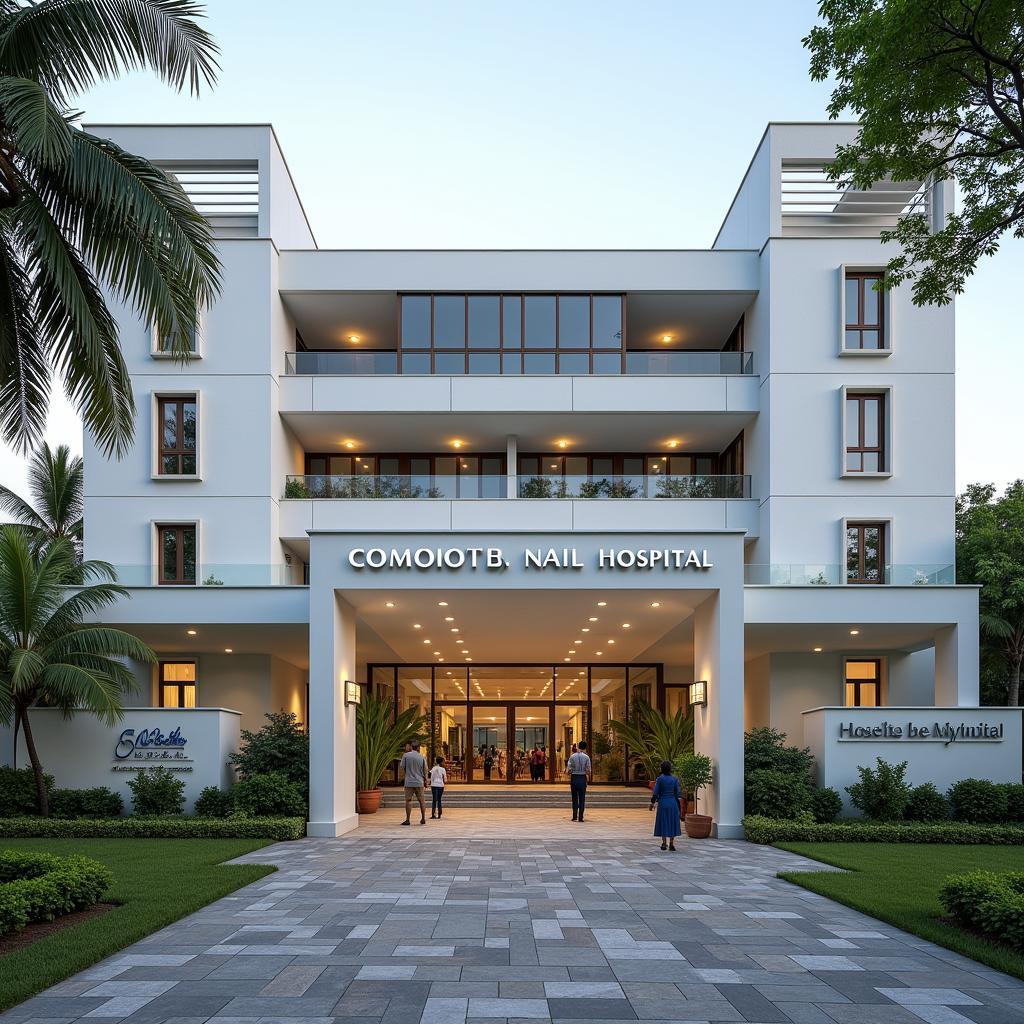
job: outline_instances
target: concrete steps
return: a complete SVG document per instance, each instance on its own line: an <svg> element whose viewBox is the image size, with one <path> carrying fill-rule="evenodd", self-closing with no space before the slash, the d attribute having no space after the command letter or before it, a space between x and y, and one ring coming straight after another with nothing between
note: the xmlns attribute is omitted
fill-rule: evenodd
<svg viewBox="0 0 1024 1024"><path fill-rule="evenodd" d="M446 788L444 802L446 807L503 808L565 808L570 806L569 785L526 785L451 785ZM592 784L587 791L587 807L592 808L620 808L643 809L649 804L650 794L647 787L608 787ZM405 804L402 789L384 789L384 806L393 807ZM426 795L429 802L429 791Z"/></svg>

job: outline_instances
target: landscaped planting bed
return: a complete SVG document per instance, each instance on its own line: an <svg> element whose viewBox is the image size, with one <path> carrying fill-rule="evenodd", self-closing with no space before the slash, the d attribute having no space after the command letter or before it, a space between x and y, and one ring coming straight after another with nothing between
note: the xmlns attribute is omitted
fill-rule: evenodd
<svg viewBox="0 0 1024 1024"><path fill-rule="evenodd" d="M113 877L110 871L100 863L82 856L58 856L46 853L32 853L0 850L0 935L21 930L28 924L50 920L95 904L112 883Z"/></svg>
<svg viewBox="0 0 1024 1024"><path fill-rule="evenodd" d="M255 817L207 818L165 816L161 817L127 817L108 819L63 819L28 817L0 819L0 838L158 838L162 839L189 838L226 838L285 840L299 839L305 835L305 820L301 818L273 818Z"/></svg>
<svg viewBox="0 0 1024 1024"><path fill-rule="evenodd" d="M978 932L991 940L1002 943L1017 951L1024 951L1024 871L998 873L987 871L977 871L949 876L939 892L939 900L960 925Z"/></svg>
<svg viewBox="0 0 1024 1024"><path fill-rule="evenodd" d="M883 843L954 844L965 845L1024 845L1024 825L985 825L960 822L918 823L855 821L825 824L790 819L773 819L752 815L744 818L743 823L747 840L760 844L772 844L782 842Z"/></svg>

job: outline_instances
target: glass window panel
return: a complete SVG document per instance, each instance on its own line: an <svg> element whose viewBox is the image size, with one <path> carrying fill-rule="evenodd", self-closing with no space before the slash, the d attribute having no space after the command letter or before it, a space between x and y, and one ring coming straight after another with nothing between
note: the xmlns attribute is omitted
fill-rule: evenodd
<svg viewBox="0 0 1024 1024"><path fill-rule="evenodd" d="M329 460L329 471L330 475L350 475L352 472L352 457L348 456L331 456Z"/></svg>
<svg viewBox="0 0 1024 1024"><path fill-rule="evenodd" d="M559 357L558 365L560 374L583 375L588 375L590 368L590 358L588 353L570 353L562 352Z"/></svg>
<svg viewBox="0 0 1024 1024"><path fill-rule="evenodd" d="M166 662L161 665L162 682L194 682L196 679L196 666L194 662Z"/></svg>
<svg viewBox="0 0 1024 1024"><path fill-rule="evenodd" d="M856 278L848 278L845 282L845 321L847 325L855 325L859 323L859 301L858 297L859 287L859 280Z"/></svg>
<svg viewBox="0 0 1024 1024"><path fill-rule="evenodd" d="M866 452L862 454L861 463L861 471L871 473L882 472L882 465L878 453L872 452Z"/></svg>
<svg viewBox="0 0 1024 1024"><path fill-rule="evenodd" d="M358 475L373 474L376 469L376 457L372 456L363 456L361 457L354 457L353 462L353 473Z"/></svg>
<svg viewBox="0 0 1024 1024"><path fill-rule="evenodd" d="M516 349L521 347L522 341L522 300L520 296L511 296L507 295L502 297L502 309L503 323L502 346L507 349Z"/></svg>
<svg viewBox="0 0 1024 1024"><path fill-rule="evenodd" d="M192 454L184 454L181 458L181 472L185 475L195 475L197 471L196 455Z"/></svg>
<svg viewBox="0 0 1024 1024"><path fill-rule="evenodd" d="M591 469L592 475L596 478L604 477L609 478L612 476L614 469L614 460L610 457L594 457L592 460Z"/></svg>
<svg viewBox="0 0 1024 1024"><path fill-rule="evenodd" d="M874 289L878 278L866 278L863 283L863 296L864 314L863 323L867 325L877 325L879 321L879 293Z"/></svg>
<svg viewBox="0 0 1024 1024"><path fill-rule="evenodd" d="M855 446L859 444L860 430L859 424L860 408L860 403L858 399L853 397L848 397L846 403L846 442L847 446Z"/></svg>
<svg viewBox="0 0 1024 1024"><path fill-rule="evenodd" d="M524 373L529 374L555 374L555 354L553 353L524 353L523 359L524 365Z"/></svg>
<svg viewBox="0 0 1024 1024"><path fill-rule="evenodd" d="M323 457L311 457L309 460L309 473L313 475L324 475L327 471L327 460Z"/></svg>
<svg viewBox="0 0 1024 1024"><path fill-rule="evenodd" d="M435 705L435 718L431 753L433 757L442 756L444 760L448 783L466 781L467 737L467 709L465 705L443 705L439 703ZM463 700L459 689L451 686L450 691L453 698L457 700ZM443 684L439 676L435 684L440 688ZM466 689L463 681L461 687L462 693Z"/></svg>
<svg viewBox="0 0 1024 1024"><path fill-rule="evenodd" d="M429 715L430 709L432 687L430 665L419 667L399 667L397 674L397 710L399 714L411 708L415 709L421 714Z"/></svg>
<svg viewBox="0 0 1024 1024"><path fill-rule="evenodd" d="M861 332L862 342L862 348L870 350L876 350L881 348L881 335L879 331L875 330L865 330Z"/></svg>
<svg viewBox="0 0 1024 1024"><path fill-rule="evenodd" d="M162 446L166 449L172 449L177 447L177 438L178 408L175 402L168 401L163 403Z"/></svg>
<svg viewBox="0 0 1024 1024"><path fill-rule="evenodd" d="M657 673L654 667L629 667L629 692L628 696L631 718L634 713L638 703L643 703L652 707L656 705L656 691Z"/></svg>
<svg viewBox="0 0 1024 1024"><path fill-rule="evenodd" d="M879 442L879 399L869 398L864 400L864 432L863 447L876 447Z"/></svg>
<svg viewBox="0 0 1024 1024"><path fill-rule="evenodd" d="M879 666L875 660L848 660L846 664L845 672L847 680L877 680Z"/></svg>
<svg viewBox="0 0 1024 1024"><path fill-rule="evenodd" d="M183 411L182 434L183 448L186 450L194 450L196 446L196 403L193 401L187 401L183 403Z"/></svg>
<svg viewBox="0 0 1024 1024"><path fill-rule="evenodd" d="M555 326L555 310L556 302L554 296L526 296L524 300L524 343L526 348L554 348L556 335ZM553 372L553 366L551 371L539 371L527 369L526 372Z"/></svg>
<svg viewBox="0 0 1024 1024"><path fill-rule="evenodd" d="M864 539L864 561L865 577L872 580L879 580L881 571L881 553L880 536L881 532L879 527L865 527L863 531Z"/></svg>
<svg viewBox="0 0 1024 1024"><path fill-rule="evenodd" d="M165 475L173 475L178 473L178 457L175 455L163 455L161 461L161 473Z"/></svg>
<svg viewBox="0 0 1024 1024"><path fill-rule="evenodd" d="M669 472L673 475L693 475L693 459L689 456L671 456L669 459Z"/></svg>
<svg viewBox="0 0 1024 1024"><path fill-rule="evenodd" d="M526 475L537 475L539 472L539 458L531 456L529 457L521 457L519 461L519 472Z"/></svg>
<svg viewBox="0 0 1024 1024"><path fill-rule="evenodd" d="M457 458L457 467L459 475L466 476L475 476L479 474L479 458L475 456L461 456Z"/></svg>
<svg viewBox="0 0 1024 1024"><path fill-rule="evenodd" d="M196 577L196 536L194 527L186 527L183 532L183 580L187 582L194 582Z"/></svg>
<svg viewBox="0 0 1024 1024"><path fill-rule="evenodd" d="M435 373L440 375L451 374L453 375L465 373L465 356L464 352L435 352Z"/></svg>
<svg viewBox="0 0 1024 1024"><path fill-rule="evenodd" d="M861 346L861 332L857 330L847 330L845 333L845 347L848 349L859 349Z"/></svg>
<svg viewBox="0 0 1024 1024"><path fill-rule="evenodd" d="M431 460L427 458L410 458L410 487L413 493L425 496L429 494L432 485L431 472Z"/></svg>
<svg viewBox="0 0 1024 1024"><path fill-rule="evenodd" d="M469 354L469 372L472 374L500 374L501 356L497 353L478 353L474 352Z"/></svg>
<svg viewBox="0 0 1024 1024"><path fill-rule="evenodd" d="M522 369L521 357L518 352L513 354L504 354L502 358L502 373L505 375L521 375Z"/></svg>
<svg viewBox="0 0 1024 1024"><path fill-rule="evenodd" d="M400 460L396 457L381 457L378 461L378 470L381 475L390 475L392 476L400 474Z"/></svg>
<svg viewBox="0 0 1024 1024"><path fill-rule="evenodd" d="M372 669L371 685L375 695L380 699L395 702L395 668L391 666L379 666Z"/></svg>
<svg viewBox="0 0 1024 1024"><path fill-rule="evenodd" d="M864 472L864 460L862 454L858 452L848 452L846 458L846 467L848 472Z"/></svg>
<svg viewBox="0 0 1024 1024"><path fill-rule="evenodd" d="M465 295L435 295L434 300L434 347L438 349L443 348L464 348L466 343L465 333L466 299Z"/></svg>
<svg viewBox="0 0 1024 1024"><path fill-rule="evenodd" d="M404 295L401 301L401 345L403 349L430 348L430 297L421 295Z"/></svg>
<svg viewBox="0 0 1024 1024"><path fill-rule="evenodd" d="M860 530L856 527L847 527L847 575L848 579L855 579L859 578L860 570Z"/></svg>
<svg viewBox="0 0 1024 1024"><path fill-rule="evenodd" d="M643 475L644 465L644 461L642 457L636 457L628 456L623 458L623 473L627 476L639 476Z"/></svg>
<svg viewBox="0 0 1024 1024"><path fill-rule="evenodd" d="M850 707L855 706L856 696L856 685L852 683L845 683L845 696L844 700L845 706Z"/></svg>
<svg viewBox="0 0 1024 1024"><path fill-rule="evenodd" d="M859 705L863 707L873 707L878 706L878 688L876 683L861 683L859 687Z"/></svg>
<svg viewBox="0 0 1024 1024"><path fill-rule="evenodd" d="M565 474L571 476L584 477L588 475L588 458L585 456L568 456L564 458Z"/></svg>
<svg viewBox="0 0 1024 1024"><path fill-rule="evenodd" d="M451 456L435 457L434 464L434 488L438 497L455 498L457 494L457 482L456 478L457 468L457 458Z"/></svg>
<svg viewBox="0 0 1024 1024"><path fill-rule="evenodd" d="M617 353L605 353L595 352L593 356L593 373L596 375L613 375L621 373L621 356Z"/></svg>
<svg viewBox="0 0 1024 1024"><path fill-rule="evenodd" d="M500 327L499 322L499 296L486 296L472 295L468 297L469 347L476 348L499 348Z"/></svg>
<svg viewBox="0 0 1024 1024"><path fill-rule="evenodd" d="M181 688L183 695L182 707L186 708L196 708L196 687L193 685L186 685Z"/></svg>
<svg viewBox="0 0 1024 1024"><path fill-rule="evenodd" d="M164 708L175 708L179 706L179 689L177 685L162 686L162 699L161 703Z"/></svg>
<svg viewBox="0 0 1024 1024"><path fill-rule="evenodd" d="M593 348L621 349L622 345L622 297L617 295L613 296L598 295L593 297Z"/></svg>
<svg viewBox="0 0 1024 1024"><path fill-rule="evenodd" d="M625 764L627 752L624 741L616 732L612 722L626 720L626 670L622 667L592 667L591 672L591 687L593 742L592 758L595 780L617 782L625 782Z"/></svg>
<svg viewBox="0 0 1024 1024"><path fill-rule="evenodd" d="M564 464L564 457L558 456L547 456L542 460L541 469L541 474L548 476L562 476Z"/></svg>
<svg viewBox="0 0 1024 1024"><path fill-rule="evenodd" d="M415 353L417 354L404 353L402 357L402 374L420 374L425 375L431 373L430 353Z"/></svg>
<svg viewBox="0 0 1024 1024"><path fill-rule="evenodd" d="M163 580L172 581L177 580L177 559L178 555L177 532L171 528L165 528L162 532L163 570Z"/></svg>
<svg viewBox="0 0 1024 1024"><path fill-rule="evenodd" d="M560 348L589 348L590 323L589 296L562 295L558 299L558 344Z"/></svg>

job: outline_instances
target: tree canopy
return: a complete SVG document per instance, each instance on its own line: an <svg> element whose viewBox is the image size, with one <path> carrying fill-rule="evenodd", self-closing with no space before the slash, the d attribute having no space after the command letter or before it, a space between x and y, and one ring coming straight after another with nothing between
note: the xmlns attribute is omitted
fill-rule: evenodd
<svg viewBox="0 0 1024 1024"><path fill-rule="evenodd" d="M840 148L829 170L833 179L863 190L884 179L904 182L957 179L963 205L934 233L924 214L907 215L881 237L901 243L903 252L888 263L887 287L913 279L913 300L918 304L944 304L961 291L982 257L995 253L1005 233L1024 238L1024 3L1011 0L819 0L820 23L803 41L811 53L810 76L816 81L835 80L828 114L835 119L851 111L862 123L855 143Z"/></svg>

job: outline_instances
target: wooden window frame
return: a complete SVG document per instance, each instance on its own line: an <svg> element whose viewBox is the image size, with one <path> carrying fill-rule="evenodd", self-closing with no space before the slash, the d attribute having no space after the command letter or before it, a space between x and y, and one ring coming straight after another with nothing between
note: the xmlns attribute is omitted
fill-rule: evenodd
<svg viewBox="0 0 1024 1024"><path fill-rule="evenodd" d="M844 522L844 580L849 585L879 585L886 583L886 570L888 547L887 531L889 524L887 520L853 520ZM879 529L879 579L867 579L864 566L865 560L865 552L864 531L873 528ZM858 553L858 574L856 578L849 577L849 556L850 552L849 533L850 529L858 531L857 543Z"/></svg>
<svg viewBox="0 0 1024 1024"><path fill-rule="evenodd" d="M169 707L184 709L188 708L184 701L183 687L192 685L195 689L195 707L199 707L199 681L198 664L195 659L183 658L185 659L161 659L158 663L158 675L157 679L158 695L158 706L162 708ZM165 682L163 678L164 665L193 664L195 677L193 682ZM178 703L174 705L166 705L164 697L164 687L175 687L178 691Z"/></svg>
<svg viewBox="0 0 1024 1024"><path fill-rule="evenodd" d="M843 707L884 707L882 683L882 659L869 657L851 657L844 660L843 665ZM852 663L873 663L876 668L876 675L874 680L849 679L847 666ZM862 685L870 683L875 686L877 699L875 704L862 704L860 700L860 690ZM855 694L855 702L851 704L846 704L846 689L848 685L853 685Z"/></svg>
<svg viewBox="0 0 1024 1024"><path fill-rule="evenodd" d="M888 444L889 394L888 390L868 391L856 391L844 390L843 395L844 422L843 441L843 474L874 476L890 474ZM878 445L868 446L864 444L865 432L865 408L868 400L878 400ZM878 454L879 469L875 470L855 469L850 467L849 456L856 454ZM850 445L847 441L851 402L856 403L857 427L857 444Z"/></svg>
<svg viewBox="0 0 1024 1024"><path fill-rule="evenodd" d="M157 459L157 475L163 477L183 477L191 479L199 476L199 395L192 393L180 394L156 395ZM164 447L164 419L165 409L170 405L177 406L176 419L176 442L173 448ZM190 451L184 447L184 424L185 420L184 407L188 402L194 406L195 428L195 447ZM195 460L195 471L191 473L182 472L183 459L191 454ZM164 470L164 457L171 457L177 460L178 472L169 473Z"/></svg>
<svg viewBox="0 0 1024 1024"><path fill-rule="evenodd" d="M195 586L199 572L198 525L193 522L180 523L170 522L158 522L154 524L157 549L157 584L163 586ZM176 579L165 579L164 547L162 541L162 535L165 530L175 530L177 535L177 563L175 567ZM184 580L184 542L185 532L191 530L193 534L194 564L193 568L194 578Z"/></svg>
<svg viewBox="0 0 1024 1024"><path fill-rule="evenodd" d="M843 297L842 350L847 352L864 353L885 353L889 351L889 341L886 326L887 305L885 301L884 270L861 270L847 269L843 275ZM869 281L879 281L880 286L876 293L878 298L878 323L866 323L864 319L865 296ZM849 323L849 308L845 301L846 285L849 281L857 281L857 314L856 323ZM874 348L864 348L864 331L877 331L880 344ZM859 345L855 347L847 344L847 332L857 332Z"/></svg>

